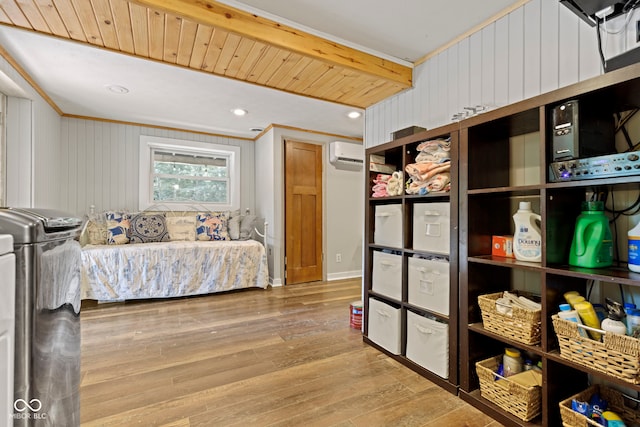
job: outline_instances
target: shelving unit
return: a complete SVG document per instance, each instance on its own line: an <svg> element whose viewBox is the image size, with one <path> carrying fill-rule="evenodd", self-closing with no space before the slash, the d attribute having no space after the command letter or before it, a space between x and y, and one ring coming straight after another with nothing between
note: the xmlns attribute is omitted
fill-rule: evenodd
<svg viewBox="0 0 640 427"><path fill-rule="evenodd" d="M586 192L598 192L604 188L612 192L640 189L640 176L560 182L551 182L549 172L552 156L551 109L566 100L576 99L589 108L596 108L610 116L640 105L640 66L633 66L471 118L460 123L460 240L459 244L460 286L460 397L507 426L562 426L558 403L587 388L590 375L638 391L640 387L612 377L602 372L582 366L560 356L557 339L550 317L556 313L566 291L576 290L585 296L589 280L601 281L599 286L640 285L640 275L629 272L624 266L598 270L568 266L568 257L575 221ZM515 347L539 358L543 364L542 414L529 422L524 422L480 396L475 362L504 353L504 347ZM483 328L477 296L505 290L531 292L540 296L542 305L542 339L539 345L524 345L491 332ZM514 235L512 216L520 201L531 201L534 211L542 214L542 263L530 263L491 255L491 235Z"/></svg>
<svg viewBox="0 0 640 427"><path fill-rule="evenodd" d="M366 196L365 227L367 239L364 264L364 340L455 395L458 388L458 261L457 251L458 231L458 125L454 124L434 131L425 131L386 143L366 151L366 162L373 155L381 156L398 171L404 171L407 164L413 163L417 153L416 148L421 142L437 139L450 139L451 191L446 193L433 193L422 196L405 194L378 198L372 197L372 182L378 172L370 172L365 187ZM422 257L435 256L446 256L448 260L448 310L428 309L414 299L410 302L409 281L410 271L414 256ZM414 236L413 223L415 210L430 207L449 207L449 227L442 231L448 233L450 245L447 253L426 251L414 248ZM444 352L448 366L445 372L436 373L425 367L411 353L411 348L415 348L414 332L407 327L415 322L430 322L436 319L435 330L440 329L441 325L448 327L448 335L443 339L447 344L439 343L431 350ZM375 331L369 331L369 297L388 305L392 315L399 313L399 322L397 331L400 346L397 351L392 351L376 343ZM382 250L398 256L400 277L398 277L399 297L389 296L390 292L373 290L374 260ZM400 209L401 224L397 232L401 234L401 244L397 246L387 246L376 243L375 238L376 211ZM403 172L403 188L407 175ZM409 357L407 353L407 343L410 347Z"/></svg>
<svg viewBox="0 0 640 427"><path fill-rule="evenodd" d="M629 271L624 264L602 269L576 268L567 264L576 219L588 192L595 193L605 190L612 194L636 194L640 189L640 175L559 182L552 182L550 171L552 142L551 117L552 108L569 100L578 100L581 107L594 109L608 117L640 107L640 63L583 82L469 118L463 121L396 140L367 150L367 161L372 154L384 155L386 162L403 171L419 141L450 136L452 143L452 187L450 195L371 197L371 174L365 187L366 197L365 222L366 238L364 277L364 340L453 393L507 426L562 426L559 402L586 389L591 379L602 380L640 394L640 387L595 369L581 365L561 356L551 317L556 313L566 291L576 290L586 297L590 282L596 281L603 292L616 290L619 284L640 290L640 275ZM408 298L408 260L413 254L425 255L414 248L412 217L417 204L449 202L451 215L450 280L450 310L447 316L412 305ZM542 361L541 414L529 422L525 422L481 396L475 363L504 353L505 347L515 347ZM526 345L485 329L477 299L479 295L505 291L522 291L538 295L541 302L541 343ZM449 325L449 376L445 379L407 359L407 312L428 315ZM512 216L521 201L531 201L534 212L540 213L543 255L540 264L490 255L492 235L514 235ZM390 352L370 339L367 325L369 297L387 304L399 314L397 352ZM394 299L372 289L373 256L376 251L391 251L401 257L400 296ZM377 244L374 240L376 207L398 205L402 213L402 243L398 248Z"/></svg>

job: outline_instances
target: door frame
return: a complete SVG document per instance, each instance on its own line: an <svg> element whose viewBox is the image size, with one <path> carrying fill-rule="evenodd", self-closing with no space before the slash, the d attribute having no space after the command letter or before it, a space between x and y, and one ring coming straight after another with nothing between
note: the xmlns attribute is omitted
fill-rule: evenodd
<svg viewBox="0 0 640 427"><path fill-rule="evenodd" d="M288 141L321 146L322 166L322 175L321 179L322 185L322 270L322 281L326 281L327 277L326 247L327 243L326 228L326 217L327 219L326 206L327 170L328 142L315 141L302 138L290 137L283 135L281 139L281 172L282 198L281 202L282 216L282 237L283 247L281 260L282 270L282 282L283 286L287 286L286 271L286 264L285 260L287 251L286 244L287 240L286 231L286 188L285 177L286 173L285 166L285 159L286 155L285 144Z"/></svg>

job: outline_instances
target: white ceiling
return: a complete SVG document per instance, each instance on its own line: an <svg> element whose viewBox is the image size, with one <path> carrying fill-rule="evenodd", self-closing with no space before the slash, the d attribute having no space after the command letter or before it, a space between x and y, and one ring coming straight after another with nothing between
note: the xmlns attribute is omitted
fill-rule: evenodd
<svg viewBox="0 0 640 427"><path fill-rule="evenodd" d="M57 105L66 114L172 127L244 137L254 137L258 132L250 130L276 124L354 137L363 137L364 118L352 120L345 115L354 108L300 96L178 67L119 54L77 43L3 26L0 30L0 43ZM437 0L405 0L393 2L386 0L295 0L226 0L222 2L301 29L400 63L413 62L519 1L511 0ZM128 94L115 94L106 89L110 85L119 85L130 89ZM249 110L245 117L234 117L229 110L237 107ZM0 89L5 89L4 79L0 79Z"/></svg>

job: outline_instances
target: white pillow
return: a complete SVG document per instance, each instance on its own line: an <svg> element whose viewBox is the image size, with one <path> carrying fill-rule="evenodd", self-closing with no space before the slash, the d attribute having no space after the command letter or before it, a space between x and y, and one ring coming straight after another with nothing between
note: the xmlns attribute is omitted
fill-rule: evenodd
<svg viewBox="0 0 640 427"><path fill-rule="evenodd" d="M187 216L167 216L166 219L167 228L170 236L170 241L196 241L196 216L194 214Z"/></svg>

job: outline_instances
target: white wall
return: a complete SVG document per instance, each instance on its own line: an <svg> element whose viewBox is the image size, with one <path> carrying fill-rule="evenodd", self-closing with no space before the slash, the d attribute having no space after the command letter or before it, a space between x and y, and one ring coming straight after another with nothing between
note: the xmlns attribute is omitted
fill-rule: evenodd
<svg viewBox="0 0 640 427"><path fill-rule="evenodd" d="M454 114L463 111L464 107L480 105L499 107L563 87L601 74L597 43L596 31L556 0L533 0L428 60L414 69L414 87L368 108L365 117L365 146L370 147L389 141L391 132L414 125L430 128L434 128L450 123Z"/></svg>
<svg viewBox="0 0 640 427"><path fill-rule="evenodd" d="M323 252L325 256L325 279L330 280L360 276L362 271L362 257L364 189L364 174L362 170L356 171L339 170L329 163L329 143L337 138L314 133L274 127L256 142L256 177L256 201L257 211L269 219L270 227L270 271L274 286L284 283L285 224L284 219L284 140L290 140L308 143L322 144L324 148L323 180L324 192L324 233ZM342 263L336 263L336 253L341 253Z"/></svg>
<svg viewBox="0 0 640 427"><path fill-rule="evenodd" d="M6 206L34 207L60 209L61 207L55 198L47 192L49 188L59 187L58 158L60 119L58 114L4 58L0 57L0 72L2 76L0 83L0 91L7 93L6 154ZM36 186L36 182L43 182L47 185L41 189Z"/></svg>
<svg viewBox="0 0 640 427"><path fill-rule="evenodd" d="M80 215L87 213L90 205L95 205L96 211L115 209L138 210L139 185L139 135L147 135L241 147L241 209L255 211L254 198L255 200L254 142L228 137L220 137L123 124L70 118L61 118L60 157L61 185L57 188L50 188L51 197L60 199L60 203L66 211ZM46 182L38 180L35 187L46 186Z"/></svg>

